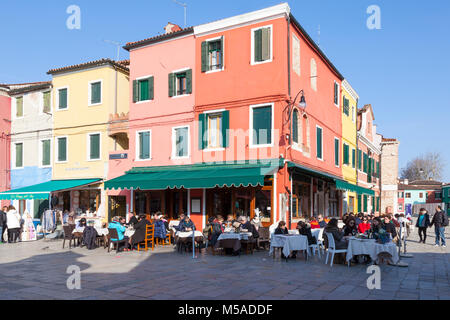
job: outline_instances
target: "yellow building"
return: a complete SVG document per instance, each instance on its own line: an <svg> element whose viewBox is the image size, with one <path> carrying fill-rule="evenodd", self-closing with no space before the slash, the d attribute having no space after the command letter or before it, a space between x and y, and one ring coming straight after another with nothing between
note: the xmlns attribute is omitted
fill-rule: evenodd
<svg viewBox="0 0 450 320"><path fill-rule="evenodd" d="M357 122L356 118L357 114L357 107L359 96L345 79L342 83L341 97L342 113L342 169L343 176L345 181L353 185L357 185ZM353 191L347 190L344 197L344 212L351 212L355 213L357 210L357 194Z"/></svg>
<svg viewBox="0 0 450 320"><path fill-rule="evenodd" d="M107 218L107 197L103 187L103 181L107 179L109 158L110 152L116 150L118 145L127 145L122 136L118 144L117 136L108 134L110 115L128 114L129 106L129 76L128 61L116 62L108 58L96 61L51 70L47 73L53 75L53 117L54 121L53 148L53 175L52 180L62 180L83 179L77 187L52 194L52 205L65 210L85 212L90 209L96 212L99 217Z"/></svg>

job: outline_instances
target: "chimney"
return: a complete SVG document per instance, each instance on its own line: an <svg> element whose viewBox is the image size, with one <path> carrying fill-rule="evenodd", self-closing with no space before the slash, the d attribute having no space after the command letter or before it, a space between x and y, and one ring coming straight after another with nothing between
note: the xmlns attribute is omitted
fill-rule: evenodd
<svg viewBox="0 0 450 320"><path fill-rule="evenodd" d="M173 24L169 22L164 28L166 34L179 31L182 30L181 27L175 24Z"/></svg>
<svg viewBox="0 0 450 320"><path fill-rule="evenodd" d="M408 179L404 179L403 183L404 185L408 185L409 184L409 180Z"/></svg>

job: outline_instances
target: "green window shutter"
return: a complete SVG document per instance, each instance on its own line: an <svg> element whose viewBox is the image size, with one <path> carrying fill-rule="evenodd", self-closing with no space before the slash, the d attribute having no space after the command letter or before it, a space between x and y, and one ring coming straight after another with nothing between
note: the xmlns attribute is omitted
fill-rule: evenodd
<svg viewBox="0 0 450 320"><path fill-rule="evenodd" d="M371 197L372 199L372 209L375 213L376 206L375 208L375 198L377 198L373 196Z"/></svg>
<svg viewBox="0 0 450 320"><path fill-rule="evenodd" d="M95 83L91 83L91 104L101 103L101 82L97 82Z"/></svg>
<svg viewBox="0 0 450 320"><path fill-rule="evenodd" d="M22 117L23 115L23 97L20 97L16 98L16 117Z"/></svg>
<svg viewBox="0 0 450 320"><path fill-rule="evenodd" d="M205 130L206 123L206 119L205 114L199 114L198 136L198 144L199 150L204 150L205 148L205 139L206 139L205 135L206 129Z"/></svg>
<svg viewBox="0 0 450 320"><path fill-rule="evenodd" d="M253 108L253 144L257 145L272 144L272 109L271 105L266 107L261 107Z"/></svg>
<svg viewBox="0 0 450 320"><path fill-rule="evenodd" d="M261 60L263 61L270 60L270 51L271 43L270 45L271 37L271 29L269 28L263 28L262 31L262 35L261 48L262 46L261 55Z"/></svg>
<svg viewBox="0 0 450 320"><path fill-rule="evenodd" d="M367 176L367 180L370 184L372 181L372 163L373 159L369 157L368 160L368 167Z"/></svg>
<svg viewBox="0 0 450 320"><path fill-rule="evenodd" d="M368 197L369 196L365 195L362 197L364 198L363 203L364 212L367 212L368 210Z"/></svg>
<svg viewBox="0 0 450 320"><path fill-rule="evenodd" d="M66 109L67 107L67 89L63 89L59 90L59 109Z"/></svg>
<svg viewBox="0 0 450 320"><path fill-rule="evenodd" d="M339 93L338 90L338 85L335 81L334 84L334 102L337 106L339 101L338 98Z"/></svg>
<svg viewBox="0 0 450 320"><path fill-rule="evenodd" d="M358 209L358 213L361 212L362 212L362 197L359 193L357 196L358 206L357 204Z"/></svg>
<svg viewBox="0 0 450 320"><path fill-rule="evenodd" d="M49 113L51 108L50 109L51 103L51 93L49 92L44 92L43 95L43 112L45 113Z"/></svg>
<svg viewBox="0 0 450 320"><path fill-rule="evenodd" d="M206 72L209 71L209 63L208 54L209 56L208 49L208 44L205 40L201 45L201 70L202 72Z"/></svg>
<svg viewBox="0 0 450 320"><path fill-rule="evenodd" d="M154 78L153 76L148 79L148 88L149 96L149 100L154 100Z"/></svg>
<svg viewBox="0 0 450 320"><path fill-rule="evenodd" d="M168 76L168 83L169 93L169 97L173 97L175 94L175 74L171 73Z"/></svg>
<svg viewBox="0 0 450 320"><path fill-rule="evenodd" d="M356 150L354 149L352 149L352 168L355 168L356 166Z"/></svg>
<svg viewBox="0 0 450 320"><path fill-rule="evenodd" d="M380 211L380 197L377 197L376 200L376 211Z"/></svg>
<svg viewBox="0 0 450 320"><path fill-rule="evenodd" d="M294 143L298 143L298 111L295 109L293 113L292 126L292 138Z"/></svg>
<svg viewBox="0 0 450 320"><path fill-rule="evenodd" d="M133 102L135 103L139 101L139 85L137 80L134 80L133 83Z"/></svg>
<svg viewBox="0 0 450 320"><path fill-rule="evenodd" d="M362 166L362 152L359 148L358 150L358 169L361 170Z"/></svg>
<svg viewBox="0 0 450 320"><path fill-rule="evenodd" d="M229 111L225 111L223 112L222 113L222 135L223 147L226 148L229 146Z"/></svg>
<svg viewBox="0 0 450 320"><path fill-rule="evenodd" d="M316 129L316 150L317 158L322 159L322 129L318 127Z"/></svg>
<svg viewBox="0 0 450 320"><path fill-rule="evenodd" d="M186 92L187 94L191 94L192 92L192 69L190 69L186 71Z"/></svg>
<svg viewBox="0 0 450 320"><path fill-rule="evenodd" d="M142 132L140 133L139 134L139 142L140 150L139 155L140 159L149 159L150 157L150 132Z"/></svg>
<svg viewBox="0 0 450 320"><path fill-rule="evenodd" d="M348 165L349 163L349 146L345 144L344 144L343 148L344 152L344 164Z"/></svg>
<svg viewBox="0 0 450 320"><path fill-rule="evenodd" d="M221 36L221 40L220 45L221 45L220 50L220 65L222 69L224 67L224 63L223 59L224 55L224 36Z"/></svg>
<svg viewBox="0 0 450 320"><path fill-rule="evenodd" d="M23 144L21 143L17 143L19 144L16 144L16 162L15 166L19 168L22 167L23 167Z"/></svg>
<svg viewBox="0 0 450 320"><path fill-rule="evenodd" d="M90 159L99 159L100 157L100 134L92 134L94 135L90 135Z"/></svg>
<svg viewBox="0 0 450 320"><path fill-rule="evenodd" d="M149 79L145 79L143 80L139 80L139 101L145 101L149 100Z"/></svg>
<svg viewBox="0 0 450 320"><path fill-rule="evenodd" d="M179 128L177 129L176 130L176 156L180 157L184 157L188 156L188 128Z"/></svg>
<svg viewBox="0 0 450 320"><path fill-rule="evenodd" d="M338 166L339 166L340 161L339 160L339 156L340 144L338 139L335 139L335 165Z"/></svg>
<svg viewBox="0 0 450 320"><path fill-rule="evenodd" d="M380 166L380 162L377 162L377 177L380 178L381 176Z"/></svg>
<svg viewBox="0 0 450 320"><path fill-rule="evenodd" d="M58 161L66 161L67 159L67 138L58 138Z"/></svg>
<svg viewBox="0 0 450 320"><path fill-rule="evenodd" d="M366 173L367 173L368 161L367 155L365 152L363 158L363 172Z"/></svg>
<svg viewBox="0 0 450 320"><path fill-rule="evenodd" d="M259 62L262 61L262 29L257 29L259 30L254 31L254 58L255 62Z"/></svg>
<svg viewBox="0 0 450 320"><path fill-rule="evenodd" d="M45 166L51 165L50 164L50 155L51 151L50 146L51 143L50 140L45 140L43 141L42 142L42 165Z"/></svg>

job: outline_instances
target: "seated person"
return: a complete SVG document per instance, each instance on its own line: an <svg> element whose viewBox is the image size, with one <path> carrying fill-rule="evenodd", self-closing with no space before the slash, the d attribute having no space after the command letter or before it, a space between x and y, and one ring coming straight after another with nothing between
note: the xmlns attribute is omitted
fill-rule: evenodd
<svg viewBox="0 0 450 320"><path fill-rule="evenodd" d="M181 213L178 220L179 220L179 224L178 225L174 225L173 227L175 230L176 231L180 231L180 228L179 230L182 221L184 221L186 216L185 215L184 213Z"/></svg>
<svg viewBox="0 0 450 320"><path fill-rule="evenodd" d="M81 218L76 225L76 229L84 229L87 225L87 223L86 218Z"/></svg>
<svg viewBox="0 0 450 320"><path fill-rule="evenodd" d="M160 219L161 215L155 215L154 226L154 237L157 238L162 239L166 239L167 235L166 227L163 221Z"/></svg>
<svg viewBox="0 0 450 320"><path fill-rule="evenodd" d="M308 224L302 221L300 221L297 226L300 236L301 235L307 236L308 240L308 245L317 244L317 239L312 235L311 230L311 226Z"/></svg>
<svg viewBox="0 0 450 320"><path fill-rule="evenodd" d="M309 219L309 223L311 227L311 229L319 229L321 228L319 223L314 216Z"/></svg>
<svg viewBox="0 0 450 320"><path fill-rule="evenodd" d="M371 227L369 230L369 232L373 234L374 238L377 239L379 233L382 228L382 222L380 218L378 217L374 218L373 218L372 222Z"/></svg>
<svg viewBox="0 0 450 320"><path fill-rule="evenodd" d="M367 216L363 216L362 218L362 222L358 225L358 232L361 233L366 233L366 231L370 230L371 226L368 220L368 218Z"/></svg>
<svg viewBox="0 0 450 320"><path fill-rule="evenodd" d="M324 216L320 214L318 217L318 223L320 227L321 228L325 228L325 227L327 223L324 219L323 217Z"/></svg>
<svg viewBox="0 0 450 320"><path fill-rule="evenodd" d="M135 232L131 237L129 242L131 246L131 250L140 243L145 241L147 225L151 225L151 223L146 219L146 215L144 214L140 214L137 218L137 222L134 226Z"/></svg>
<svg viewBox="0 0 450 320"><path fill-rule="evenodd" d="M330 233L333 237L335 244L337 250L342 249L347 249L348 245L348 243L344 238L344 233L338 229L338 220L334 218L332 218L325 228L324 231L326 233ZM328 242L328 237L325 237L326 242Z"/></svg>
<svg viewBox="0 0 450 320"><path fill-rule="evenodd" d="M240 227L242 232L248 232L252 233L252 237L255 239L259 237L259 234L257 230L253 224L249 221L248 222L247 217L243 216L241 216L240 219L241 226Z"/></svg>
<svg viewBox="0 0 450 320"><path fill-rule="evenodd" d="M344 236L355 236L357 233L357 229L356 222L354 218L350 218L348 219L346 224L343 231L344 231Z"/></svg>
<svg viewBox="0 0 450 320"><path fill-rule="evenodd" d="M225 223L227 227L232 227L233 225L236 221L234 218L235 217L231 214L230 213L227 217L227 221L226 219Z"/></svg>
<svg viewBox="0 0 450 320"><path fill-rule="evenodd" d="M184 220L180 221L179 227L179 231L182 232L188 232L193 231L195 230L195 226L193 222L191 221L189 216L186 216Z"/></svg>
<svg viewBox="0 0 450 320"><path fill-rule="evenodd" d="M361 222L362 224L363 215L362 213L358 213L358 215L356 215L355 220L356 226L358 227Z"/></svg>
<svg viewBox="0 0 450 320"><path fill-rule="evenodd" d="M274 234L277 235L284 235L289 234L289 232L284 221L280 221L277 228L275 230Z"/></svg>
<svg viewBox="0 0 450 320"><path fill-rule="evenodd" d="M212 229L211 240L210 239L211 246L215 246L215 245L217 242L217 240L222 233L224 232L225 226L223 217L220 215L218 215L216 219L214 221L212 225Z"/></svg>
<svg viewBox="0 0 450 320"><path fill-rule="evenodd" d="M125 223L125 218L123 217L114 217L112 222L109 223L109 227L110 229L114 229L116 230L118 235L118 239L113 238L111 237L112 242L113 241L122 240L126 240L125 248L125 252L126 251L130 250L128 248L129 238L126 236L124 234L126 230Z"/></svg>
<svg viewBox="0 0 450 320"><path fill-rule="evenodd" d="M132 226L138 223L138 218L137 218L135 213L134 212L130 212L131 217L129 221L129 225L133 225Z"/></svg>
<svg viewBox="0 0 450 320"><path fill-rule="evenodd" d="M397 237L397 233L395 225L392 221L391 223L391 219L389 215L384 215L386 216L383 216L384 223L382 223L382 228L386 230L386 232L390 233L393 239Z"/></svg>

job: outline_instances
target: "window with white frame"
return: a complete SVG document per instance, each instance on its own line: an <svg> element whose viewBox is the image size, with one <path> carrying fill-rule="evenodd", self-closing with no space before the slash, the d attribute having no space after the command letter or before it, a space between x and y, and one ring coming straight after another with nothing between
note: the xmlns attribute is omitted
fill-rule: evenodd
<svg viewBox="0 0 450 320"><path fill-rule="evenodd" d="M270 146L273 141L273 104L266 105L259 105L250 107L251 113L250 117L252 134L250 135L251 141L251 146Z"/></svg>
<svg viewBox="0 0 450 320"><path fill-rule="evenodd" d="M150 130L148 131L143 131L137 132L137 147L136 145L138 160L150 160L151 156L151 132Z"/></svg>
<svg viewBox="0 0 450 320"><path fill-rule="evenodd" d="M68 108L68 88L62 88L58 89L58 110L64 110Z"/></svg>
<svg viewBox="0 0 450 320"><path fill-rule="evenodd" d="M57 162L65 162L68 160L67 155L67 148L68 138L66 137L58 137L57 140Z"/></svg>
<svg viewBox="0 0 450 320"><path fill-rule="evenodd" d="M88 160L100 160L101 156L101 137L100 133L91 133L89 134L88 135Z"/></svg>
<svg viewBox="0 0 450 320"><path fill-rule="evenodd" d="M211 114L207 114L207 148L210 149L218 148L222 147L222 113L213 113Z"/></svg>
<svg viewBox="0 0 450 320"><path fill-rule="evenodd" d="M21 97L17 97L16 100L16 118L20 118L24 116L24 109L23 96Z"/></svg>
<svg viewBox="0 0 450 320"><path fill-rule="evenodd" d="M175 158L188 158L189 156L189 128L190 127L186 126L185 127L181 127L173 128L172 136L173 138L173 146L172 157Z"/></svg>
<svg viewBox="0 0 450 320"><path fill-rule="evenodd" d="M202 57L202 72L205 72L217 70L222 70L224 66L224 38L222 35L221 37L204 41L202 42L201 47L202 53L201 51Z"/></svg>
<svg viewBox="0 0 450 320"><path fill-rule="evenodd" d="M295 73L299 76L300 76L301 72L300 53L300 41L293 33L292 38L292 66Z"/></svg>
<svg viewBox="0 0 450 320"><path fill-rule="evenodd" d="M40 140L41 147L40 145L40 164L42 167L46 167L51 165L51 139Z"/></svg>
<svg viewBox="0 0 450 320"><path fill-rule="evenodd" d="M15 149L14 165L15 168L21 168L24 166L23 162L24 150L24 146L23 142L19 142L14 144Z"/></svg>
<svg viewBox="0 0 450 320"><path fill-rule="evenodd" d="M340 87L339 82L338 84L335 80L334 83L334 104L338 107L339 107L340 99Z"/></svg>
<svg viewBox="0 0 450 320"><path fill-rule="evenodd" d="M186 70L174 72L169 74L169 97L180 96L186 95L192 93L192 69L186 69Z"/></svg>
<svg viewBox="0 0 450 320"><path fill-rule="evenodd" d="M316 155L318 159L323 160L323 130L321 127L317 126L316 127Z"/></svg>
<svg viewBox="0 0 450 320"><path fill-rule="evenodd" d="M47 91L42 93L42 104L43 102L42 111L44 113L50 113L51 111L51 92L49 91Z"/></svg>
<svg viewBox="0 0 450 320"><path fill-rule="evenodd" d="M89 83L89 106L101 104L102 102L102 81L100 80L96 81L93 81Z"/></svg>
<svg viewBox="0 0 450 320"><path fill-rule="evenodd" d="M272 26L267 26L259 28L252 30L252 46L253 50L252 55L252 64L256 64L264 62L268 62L272 60Z"/></svg>

